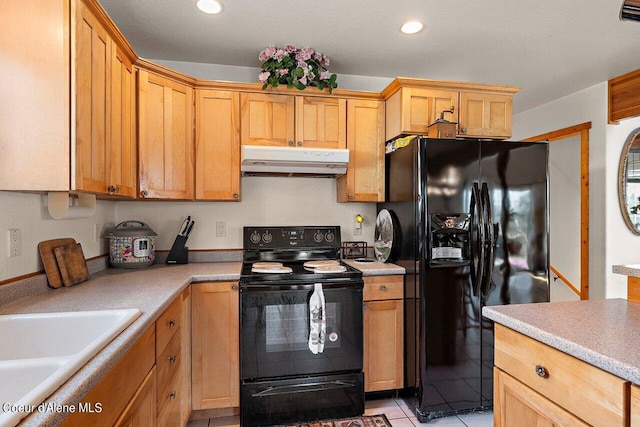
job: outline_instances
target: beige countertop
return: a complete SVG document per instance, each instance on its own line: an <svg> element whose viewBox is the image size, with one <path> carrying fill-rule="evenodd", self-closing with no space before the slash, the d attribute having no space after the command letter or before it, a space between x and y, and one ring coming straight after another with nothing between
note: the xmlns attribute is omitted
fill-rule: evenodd
<svg viewBox="0 0 640 427"><path fill-rule="evenodd" d="M629 265L614 265L612 269L613 273L621 274L623 275L635 277L640 277L640 264L631 264Z"/></svg>
<svg viewBox="0 0 640 427"><path fill-rule="evenodd" d="M222 262L220 263L197 263L169 266L157 265L144 269L108 269L93 275L89 281L67 288L51 289L11 303L0 306L0 314L74 311L104 309L139 308L143 314L105 347L45 401L62 405L77 405L115 364L180 293L192 282L207 281L234 281L239 280L242 262ZM59 424L68 414L51 412L35 412L23 420L21 426L54 426Z"/></svg>
<svg viewBox="0 0 640 427"><path fill-rule="evenodd" d="M640 385L640 352L637 347L640 342L640 304L621 299L595 300L513 305L484 307L482 313L485 317L615 375L636 384Z"/></svg>

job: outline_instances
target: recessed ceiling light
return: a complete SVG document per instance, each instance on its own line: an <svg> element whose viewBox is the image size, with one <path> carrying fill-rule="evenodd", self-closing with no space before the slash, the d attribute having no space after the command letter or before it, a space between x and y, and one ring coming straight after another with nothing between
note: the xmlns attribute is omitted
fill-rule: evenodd
<svg viewBox="0 0 640 427"><path fill-rule="evenodd" d="M216 14L222 12L222 3L216 0L197 0L197 7L203 12L209 14Z"/></svg>
<svg viewBox="0 0 640 427"><path fill-rule="evenodd" d="M407 34L414 34L420 32L423 28L423 23L419 21L415 20L411 20L404 23L402 25L400 29L402 33Z"/></svg>

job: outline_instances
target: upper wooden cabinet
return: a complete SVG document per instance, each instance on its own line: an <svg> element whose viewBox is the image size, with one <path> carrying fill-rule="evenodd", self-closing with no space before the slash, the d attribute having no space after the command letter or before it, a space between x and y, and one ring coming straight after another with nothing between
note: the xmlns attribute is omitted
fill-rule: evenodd
<svg viewBox="0 0 640 427"><path fill-rule="evenodd" d="M241 143L247 145L298 146L320 148L346 148L346 100L339 98L287 95L281 94L256 93L241 93Z"/></svg>
<svg viewBox="0 0 640 427"><path fill-rule="evenodd" d="M508 95L501 95L472 92L460 92L459 97L458 134L460 135L491 138L510 138L512 131L512 96Z"/></svg>
<svg viewBox="0 0 640 427"><path fill-rule="evenodd" d="M240 201L240 140L239 117L239 92L196 89L196 200L225 200Z"/></svg>
<svg viewBox="0 0 640 427"><path fill-rule="evenodd" d="M337 202L377 202L384 201L384 158L385 154L384 139L384 117L385 107L384 102L364 100L348 99L347 104L347 147L349 151L349 162L346 174L338 178L337 187Z"/></svg>
<svg viewBox="0 0 640 427"><path fill-rule="evenodd" d="M140 69L138 73L138 97L139 101L138 122L139 176L141 198L178 199L190 200L194 198L194 162L193 115L194 105L192 88L167 78Z"/></svg>
<svg viewBox="0 0 640 427"><path fill-rule="evenodd" d="M512 98L519 88L510 86L490 85L460 82L413 79L402 78L394 80L383 92L386 103L386 141L404 134L426 134L428 126L432 124L446 111L454 111L444 113L443 118L449 121L458 123L457 136L502 139L510 138L512 131Z"/></svg>

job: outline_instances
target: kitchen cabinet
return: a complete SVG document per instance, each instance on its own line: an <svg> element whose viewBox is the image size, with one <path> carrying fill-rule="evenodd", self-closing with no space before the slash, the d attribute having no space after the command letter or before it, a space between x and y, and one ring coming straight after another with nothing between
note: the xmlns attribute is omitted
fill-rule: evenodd
<svg viewBox="0 0 640 427"><path fill-rule="evenodd" d="M140 196L147 199L177 199L190 200L194 198L194 167L193 112L194 108L193 89L189 86L140 68L138 72L138 124L139 174Z"/></svg>
<svg viewBox="0 0 640 427"><path fill-rule="evenodd" d="M149 373L136 393L116 422L114 423L114 427L156 427L156 368L154 367Z"/></svg>
<svg viewBox="0 0 640 427"><path fill-rule="evenodd" d="M630 411L631 415L631 427L640 427L640 386L636 385L631 385L631 392L630 397L631 401L630 405L631 409Z"/></svg>
<svg viewBox="0 0 640 427"><path fill-rule="evenodd" d="M180 426L186 426L191 413L191 288L189 285L182 294L182 307L181 346L181 380L182 384L180 402Z"/></svg>
<svg viewBox="0 0 640 427"><path fill-rule="evenodd" d="M363 293L364 305L364 360L365 392L399 389L404 387L404 344L403 276L399 275L391 276L372 276L364 278L364 289Z"/></svg>
<svg viewBox="0 0 640 427"><path fill-rule="evenodd" d="M495 324L495 333L494 417L496 426L527 425L539 425L534 423L535 419L545 420L545 425L590 425L623 426L628 425L629 395L629 383L622 379L501 325ZM529 424L522 424L526 419Z"/></svg>
<svg viewBox="0 0 640 427"><path fill-rule="evenodd" d="M472 92L460 92L459 98L458 135L486 138L510 138L512 131L512 96L508 95L501 95Z"/></svg>
<svg viewBox="0 0 640 427"><path fill-rule="evenodd" d="M125 354L80 403L84 408L93 408L93 412L87 411L71 413L62 423L63 427L76 426L81 427L90 425L95 426L112 426L134 398L137 391L155 364L155 328L153 324L138 340L130 350ZM100 412L95 412L97 403L101 404ZM155 421L155 395L154 398L154 409L153 418ZM129 418L126 413L124 418Z"/></svg>
<svg viewBox="0 0 640 427"><path fill-rule="evenodd" d="M136 132L136 92L134 67L131 60L116 43L112 41L111 54L111 107L110 118L111 124L109 141L110 145L108 166L110 178L108 184L107 191L113 195L135 198L137 193L137 155Z"/></svg>
<svg viewBox="0 0 640 427"><path fill-rule="evenodd" d="M384 165L385 151L384 142L384 127L385 107L384 102L380 101L349 99L347 103L347 147L349 151L349 160L347 173L337 179L337 202L379 202L384 201L385 186Z"/></svg>
<svg viewBox="0 0 640 427"><path fill-rule="evenodd" d="M443 119L457 123L457 135L463 137L506 139L510 137L512 132L512 97L520 88L509 86L417 79L397 78L382 92L386 102L386 141L405 134L413 134L422 135L427 133L427 127L435 122L440 117L442 112L449 110L453 113L444 113Z"/></svg>
<svg viewBox="0 0 640 427"><path fill-rule="evenodd" d="M231 91L221 91L206 89L196 89L196 200L225 200L240 201L240 162L239 93Z"/></svg>
<svg viewBox="0 0 640 427"><path fill-rule="evenodd" d="M239 297L238 284L234 282L204 282L192 284L192 406L194 410L239 407Z"/></svg>
<svg viewBox="0 0 640 427"><path fill-rule="evenodd" d="M254 93L241 93L241 142L245 145L259 145L319 148L346 148L346 136L347 100L339 98L299 96L280 94Z"/></svg>

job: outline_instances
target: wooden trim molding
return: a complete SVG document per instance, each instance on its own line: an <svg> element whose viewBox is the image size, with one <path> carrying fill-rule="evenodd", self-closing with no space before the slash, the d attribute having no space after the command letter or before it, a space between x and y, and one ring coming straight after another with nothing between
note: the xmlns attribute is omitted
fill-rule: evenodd
<svg viewBox="0 0 640 427"><path fill-rule="evenodd" d="M550 265L550 270L555 274L557 278L561 279L569 289L577 295L580 296L580 292L571 281L567 279L564 275L557 270L554 266Z"/></svg>
<svg viewBox="0 0 640 427"><path fill-rule="evenodd" d="M640 70L636 70L614 78L608 81L608 124L618 124L619 120L640 115Z"/></svg>
<svg viewBox="0 0 640 427"><path fill-rule="evenodd" d="M556 141L575 136L580 134L580 179L581 183L580 200L580 290L579 295L581 300L585 300L589 299L589 129L591 129L591 122L584 123L525 139L522 141L530 142L546 140L550 143Z"/></svg>
<svg viewBox="0 0 640 427"><path fill-rule="evenodd" d="M442 90L466 92L470 92L479 91L483 93L491 93L507 95L513 95L519 91L521 87L492 84L484 84L469 82L424 79L401 77L396 77L381 93L382 98L386 100L388 98L400 89L405 87L422 88L438 90Z"/></svg>

